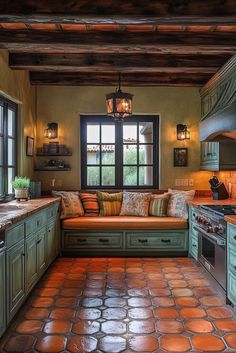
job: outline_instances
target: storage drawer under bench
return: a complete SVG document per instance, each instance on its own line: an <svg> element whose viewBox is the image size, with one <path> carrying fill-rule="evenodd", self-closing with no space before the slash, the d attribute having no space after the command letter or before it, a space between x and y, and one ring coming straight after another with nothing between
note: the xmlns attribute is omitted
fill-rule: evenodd
<svg viewBox="0 0 236 353"><path fill-rule="evenodd" d="M84 249L82 248L91 249L115 248L119 249L123 247L123 240L122 233L116 232L102 233L91 233L83 232L79 233L75 232L65 232L64 237L64 248L73 250L76 249Z"/></svg>

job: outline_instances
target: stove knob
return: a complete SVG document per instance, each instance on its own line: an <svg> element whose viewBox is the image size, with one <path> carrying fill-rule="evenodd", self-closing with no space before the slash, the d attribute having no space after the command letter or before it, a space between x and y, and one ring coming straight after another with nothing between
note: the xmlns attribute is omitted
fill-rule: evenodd
<svg viewBox="0 0 236 353"><path fill-rule="evenodd" d="M203 224L206 225L208 225L209 224L207 220L203 220Z"/></svg>
<svg viewBox="0 0 236 353"><path fill-rule="evenodd" d="M214 233L218 233L220 229L219 226L215 226L213 229Z"/></svg>
<svg viewBox="0 0 236 353"><path fill-rule="evenodd" d="M212 233L213 231L213 227L208 227L207 229L207 233Z"/></svg>

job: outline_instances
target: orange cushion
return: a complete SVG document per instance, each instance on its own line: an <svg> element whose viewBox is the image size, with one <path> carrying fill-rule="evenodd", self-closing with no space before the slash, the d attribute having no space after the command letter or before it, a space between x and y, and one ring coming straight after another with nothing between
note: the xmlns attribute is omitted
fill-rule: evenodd
<svg viewBox="0 0 236 353"><path fill-rule="evenodd" d="M96 230L123 230L158 229L188 229L188 223L186 219L173 217L146 217L124 216L101 216L99 217L79 217L67 219L63 221L63 229L73 229Z"/></svg>

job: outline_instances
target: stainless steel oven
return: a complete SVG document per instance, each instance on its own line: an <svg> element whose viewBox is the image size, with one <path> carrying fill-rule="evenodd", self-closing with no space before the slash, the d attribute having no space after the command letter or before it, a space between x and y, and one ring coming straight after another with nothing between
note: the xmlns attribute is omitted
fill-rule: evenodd
<svg viewBox="0 0 236 353"><path fill-rule="evenodd" d="M211 233L207 233L203 228L196 225L193 226L198 235L198 259L201 264L205 267L222 287L226 291L226 239L216 234Z"/></svg>

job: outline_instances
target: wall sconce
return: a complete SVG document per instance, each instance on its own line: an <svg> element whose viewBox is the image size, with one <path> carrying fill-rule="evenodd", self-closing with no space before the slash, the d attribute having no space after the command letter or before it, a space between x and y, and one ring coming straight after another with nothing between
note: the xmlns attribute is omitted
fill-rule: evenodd
<svg viewBox="0 0 236 353"><path fill-rule="evenodd" d="M177 140L183 140L190 139L190 132L187 127L187 125L179 124L176 125L177 136Z"/></svg>
<svg viewBox="0 0 236 353"><path fill-rule="evenodd" d="M58 124L56 123L48 123L47 127L44 131L44 137L51 139L57 138L58 136Z"/></svg>

